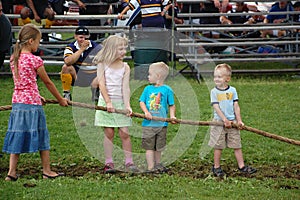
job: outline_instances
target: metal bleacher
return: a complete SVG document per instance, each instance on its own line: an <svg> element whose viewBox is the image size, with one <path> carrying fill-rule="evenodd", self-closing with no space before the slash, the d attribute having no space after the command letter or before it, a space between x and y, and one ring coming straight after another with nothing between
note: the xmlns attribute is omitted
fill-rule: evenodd
<svg viewBox="0 0 300 200"><path fill-rule="evenodd" d="M96 20L94 19L103 20L108 20L106 19L117 20L117 14L89 15L79 15L79 9L77 5L73 2L69 2L69 11L64 15L55 15L55 20L59 20L61 24L57 25L56 24L50 27L46 27L43 23L41 25L37 25L43 34L49 34L49 41L41 41L39 48L43 53L41 56L44 60L45 66L61 66L64 64L63 57L63 52L67 44L68 44L74 40L73 36L63 39L56 37L56 33L67 33L74 34L74 30L78 27L76 23L63 25L65 21L74 21L78 23L78 20ZM115 25L100 26L87 26L91 34L92 33L97 33L110 34L119 33L128 34L128 27L113 26ZM16 35L23 26L15 25L12 28L12 33ZM11 19L19 19L21 15L17 14L6 14L7 17ZM100 3L85 3L85 5L93 6L100 5L107 5L108 3L98 2ZM10 56L6 56L4 64L8 65L9 61ZM100 43L105 38L99 38L96 42ZM111 5L117 6L120 3L109 3ZM15 40L12 41L15 43Z"/></svg>
<svg viewBox="0 0 300 200"><path fill-rule="evenodd" d="M178 42L178 46L189 48L190 50L186 55L177 55L182 57L178 60L184 63L188 61L189 63L186 68L180 71L182 73L196 73L198 78L202 74L207 72L203 66L208 63L212 62L216 63L247 62L279 62L294 66L293 68L276 70L275 69L239 70L235 70L234 73L244 73L259 74L268 73L272 74L277 73L299 73L300 69L298 68L300 61L299 41L300 31L299 33L300 22L295 22L291 20L286 20L286 22L279 24L272 24L260 23L254 24L232 24L228 25L218 24L180 24L176 25L176 31L184 33L193 36L189 39L183 39ZM299 11L289 11L272 13L267 10L263 11L242 13L179 13L178 16L188 18L191 22L193 18L197 18L211 16L219 17L222 16L239 16L246 15L248 16L284 14L292 15L300 13ZM249 32L259 32L265 30L283 30L281 29L287 30L287 35L280 37L275 37L263 38L259 37L249 38L241 36L230 35L226 32L238 31ZM199 49L208 49L219 48L222 47L229 47L233 50L230 52L215 52L203 53L203 51L199 53ZM201 35L201 31L214 31L225 37L215 38L208 38ZM269 46L278 49L278 52L272 53L262 53L258 52L258 48L265 46ZM177 0L178 3L187 3L191 8L195 3L206 2L206 0ZM274 3L276 2L266 0L261 2ZM243 0L237 0L236 2L246 2Z"/></svg>
<svg viewBox="0 0 300 200"><path fill-rule="evenodd" d="M202 65L208 62L222 63L225 62L280 62L291 63L295 67L284 70L262 70L258 71L248 70L249 73L264 73L268 72L281 73L300 73L298 66L300 61L300 52L299 48L300 42L299 38L300 34L299 30L300 22L294 22L288 21L281 24L241 24L235 25L191 24L176 24L176 31L183 34L190 33L193 37L177 40L175 46L182 48L188 48L193 50L175 55L179 58L179 62L186 62L188 67L186 70L181 70L182 73L187 72L197 73L198 78L205 70L200 69ZM231 37L215 39L203 37L199 34L193 35L194 32L211 31L216 31L223 35L227 31L260 31L269 29L278 30L283 29L288 30L288 34L284 37L272 38L253 38ZM63 50L70 39L66 40L57 40L54 42L41 42L40 49L47 53L47 56L41 56L45 61L45 65L63 65ZM273 14L266 11L258 11L260 12L240 13L179 13L178 16L183 17L220 16L237 15L262 15ZM88 27L91 33L98 33L111 34L118 33L129 34L129 28L110 25L108 26L98 26ZM56 19L62 20L97 19L109 19L116 20L118 15L56 15ZM73 33L77 26L51 26L51 28L46 28L41 26L40 28L42 33ZM215 53L204 54L197 52L200 48L205 49L211 47L232 47L235 52L228 54L224 54L219 52ZM267 45L280 47L281 51L276 53L268 54L257 53L257 49L261 46ZM208 1L206 0L177 0L178 3L198 3ZM12 32L19 32L20 26L12 26ZM300 11L288 11L282 13L289 14L300 14ZM12 14L7 16L10 18L18 18L20 15ZM235 73L245 73L240 70ZM262 2L272 2L265 0ZM7 65L8 60L4 61Z"/></svg>

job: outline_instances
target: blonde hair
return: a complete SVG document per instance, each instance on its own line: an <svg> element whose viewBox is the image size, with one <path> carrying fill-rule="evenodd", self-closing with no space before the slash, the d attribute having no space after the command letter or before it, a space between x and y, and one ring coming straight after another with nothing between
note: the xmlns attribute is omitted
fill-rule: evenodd
<svg viewBox="0 0 300 200"><path fill-rule="evenodd" d="M18 34L18 39L14 47L13 57L14 71L15 76L18 77L18 61L22 50L27 44L30 39L36 40L39 37L37 36L41 36L41 32L40 31L35 25L31 24L25 24L20 30Z"/></svg>
<svg viewBox="0 0 300 200"><path fill-rule="evenodd" d="M219 64L215 67L215 71L217 70L221 70L224 74L230 77L231 77L232 71L231 66L225 63L221 64Z"/></svg>
<svg viewBox="0 0 300 200"><path fill-rule="evenodd" d="M163 62L155 62L157 63L152 63L149 67L149 71L150 69L153 70L157 75L158 73L161 77L161 79L162 81L166 79L169 73L169 69L168 65Z"/></svg>
<svg viewBox="0 0 300 200"><path fill-rule="evenodd" d="M123 45L126 46L128 45L128 40L126 37L122 37L118 35L111 35L103 41L103 45L102 49L98 52L93 61L96 64L100 63L110 64L114 62L117 58L117 51L118 47Z"/></svg>

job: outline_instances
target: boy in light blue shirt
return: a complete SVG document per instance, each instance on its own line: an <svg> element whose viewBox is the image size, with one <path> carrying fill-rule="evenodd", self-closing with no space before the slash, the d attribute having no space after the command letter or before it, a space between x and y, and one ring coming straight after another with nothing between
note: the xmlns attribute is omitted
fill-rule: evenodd
<svg viewBox="0 0 300 200"><path fill-rule="evenodd" d="M238 164L238 168L240 172L247 174L251 174L256 172L256 169L246 165L245 166L241 147L241 143L240 130L244 125L241 118L240 109L238 102L238 97L236 89L233 87L228 85L229 80L230 82L232 72L231 67L227 64L220 64L215 67L214 73L214 81L216 86L211 91L211 104L214 109L214 121L220 121L224 123L224 127L222 126L211 126L210 131L210 135L209 146L214 147L214 166L212 167L212 171L215 176L221 177L225 175L225 174L221 168L220 163L222 151L226 147L234 149L234 153ZM231 126L234 121L240 129L233 128Z"/></svg>

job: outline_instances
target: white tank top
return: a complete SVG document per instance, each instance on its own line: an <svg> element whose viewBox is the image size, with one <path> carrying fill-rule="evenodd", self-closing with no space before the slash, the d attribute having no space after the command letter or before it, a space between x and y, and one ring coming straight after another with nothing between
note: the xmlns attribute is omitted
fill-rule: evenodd
<svg viewBox="0 0 300 200"><path fill-rule="evenodd" d="M123 65L123 67L118 69L114 69L107 66L105 68L105 72L106 86L108 94L111 99L123 100L123 93L122 89L123 79L125 71L125 65Z"/></svg>

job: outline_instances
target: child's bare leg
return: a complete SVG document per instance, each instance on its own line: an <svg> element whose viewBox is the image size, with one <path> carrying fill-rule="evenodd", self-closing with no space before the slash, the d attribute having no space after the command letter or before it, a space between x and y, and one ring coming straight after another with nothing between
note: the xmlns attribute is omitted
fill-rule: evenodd
<svg viewBox="0 0 300 200"><path fill-rule="evenodd" d="M50 162L50 151L48 150L42 150L44 151L40 151L41 163L42 161L43 174L45 174L49 176L55 176L59 175L55 172L51 171Z"/></svg>
<svg viewBox="0 0 300 200"><path fill-rule="evenodd" d="M105 164L110 163L114 162L113 161L112 155L113 149L114 130L114 128L109 127L105 127L104 130L105 135L103 143L104 147L104 151L105 157L106 159Z"/></svg>
<svg viewBox="0 0 300 200"><path fill-rule="evenodd" d="M130 138L129 133L128 127L121 127L123 128L119 128L119 134L122 141L122 146L124 151L125 157L125 164L133 163L132 156L132 147Z"/></svg>
<svg viewBox="0 0 300 200"><path fill-rule="evenodd" d="M17 177L16 171L17 167L18 159L19 161L19 155L21 154L10 154L10 159L9 168L8 175L13 177ZM9 180L11 179L7 177L5 180Z"/></svg>
<svg viewBox="0 0 300 200"><path fill-rule="evenodd" d="M244 161L242 151L242 149L238 148L240 149L234 149L234 153L238 164L238 166L240 169L244 167L245 165L244 166Z"/></svg>
<svg viewBox="0 0 300 200"><path fill-rule="evenodd" d="M154 156L155 164L159 164L161 161L161 151L154 151Z"/></svg>
<svg viewBox="0 0 300 200"><path fill-rule="evenodd" d="M146 150L146 157L148 170L153 170L155 164L154 161L154 151L152 150Z"/></svg>
<svg viewBox="0 0 300 200"><path fill-rule="evenodd" d="M220 163L222 151L222 149L214 149L214 168L219 168L220 167Z"/></svg>

